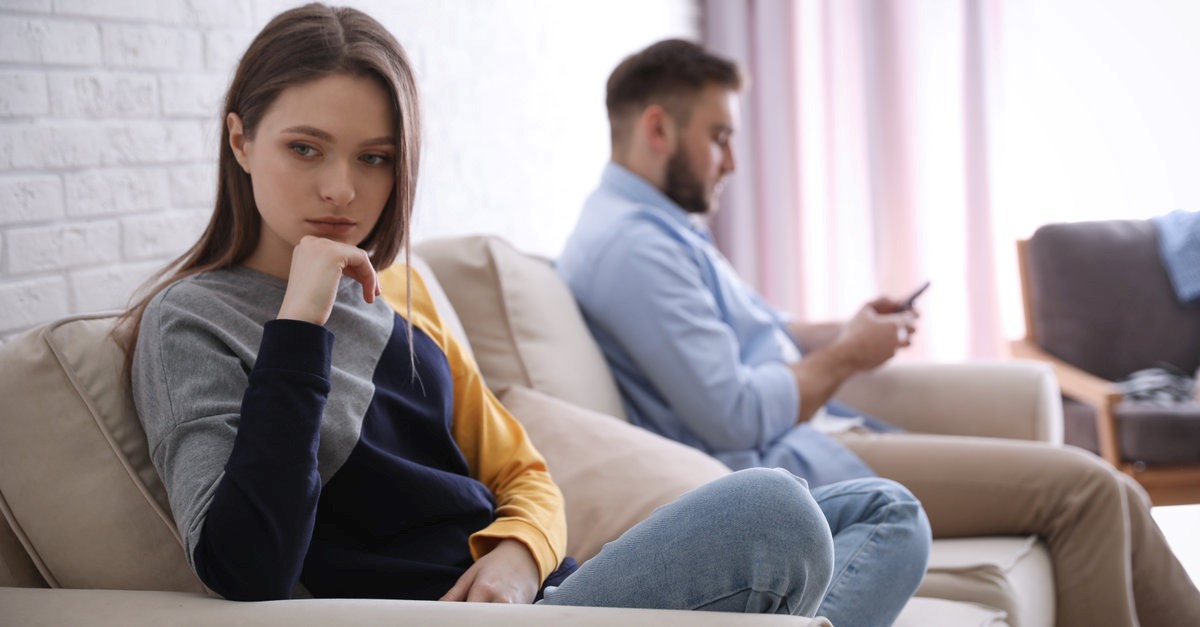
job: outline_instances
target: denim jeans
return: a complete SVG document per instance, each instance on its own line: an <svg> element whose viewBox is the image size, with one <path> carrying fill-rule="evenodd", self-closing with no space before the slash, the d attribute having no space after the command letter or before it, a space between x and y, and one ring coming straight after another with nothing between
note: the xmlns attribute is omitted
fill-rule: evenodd
<svg viewBox="0 0 1200 627"><path fill-rule="evenodd" d="M546 588L544 604L674 609L759 613L780 613L813 616L825 595L834 567L834 545L825 517L803 480L781 470L747 469L704 485L655 510L652 515L609 544L555 588Z"/></svg>
<svg viewBox="0 0 1200 627"><path fill-rule="evenodd" d="M814 488L811 493L821 508L832 532L834 545L834 576L817 613L827 618L835 625L852 625L858 627L887 626L892 624L924 576L931 544L930 524L918 500L904 487L893 481L880 478L867 478L842 481Z"/></svg>

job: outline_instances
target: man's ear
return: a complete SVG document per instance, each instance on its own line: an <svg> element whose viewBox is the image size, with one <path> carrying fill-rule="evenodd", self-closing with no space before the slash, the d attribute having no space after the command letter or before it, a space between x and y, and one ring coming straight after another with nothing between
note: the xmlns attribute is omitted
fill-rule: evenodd
<svg viewBox="0 0 1200 627"><path fill-rule="evenodd" d="M678 140L678 133L675 121L663 106L658 104L651 104L643 110L639 120L639 124L649 147L658 155L668 155L672 153Z"/></svg>
<svg viewBox="0 0 1200 627"><path fill-rule="evenodd" d="M227 129L229 134L229 144L235 158L244 171L249 175L248 158L246 150L247 139L245 135L242 121L238 113L230 112L226 118Z"/></svg>

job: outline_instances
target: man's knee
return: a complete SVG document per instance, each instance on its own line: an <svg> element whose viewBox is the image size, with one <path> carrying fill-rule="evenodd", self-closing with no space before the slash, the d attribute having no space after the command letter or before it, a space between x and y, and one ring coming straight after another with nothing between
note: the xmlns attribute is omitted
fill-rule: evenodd
<svg viewBox="0 0 1200 627"><path fill-rule="evenodd" d="M1054 449L1061 459L1061 467L1066 471L1055 473L1051 477L1061 482L1066 489L1072 494L1088 493L1094 498L1120 499L1125 487L1120 472L1104 460L1085 450L1071 446L1065 446L1059 449Z"/></svg>

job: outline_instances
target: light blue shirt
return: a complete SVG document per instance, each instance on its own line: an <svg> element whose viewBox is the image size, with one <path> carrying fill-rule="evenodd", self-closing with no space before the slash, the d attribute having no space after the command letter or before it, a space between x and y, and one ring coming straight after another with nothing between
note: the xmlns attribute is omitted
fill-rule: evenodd
<svg viewBox="0 0 1200 627"><path fill-rule="evenodd" d="M741 280L713 244L706 228L644 179L616 163L607 164L597 190L587 199L579 220L558 262L558 271L570 287L593 334L613 370L631 422L711 454L735 470L759 466L784 468L807 479L812 486L874 474L859 458L835 440L805 424L796 425L800 398L789 364L802 358L786 327L784 318Z"/></svg>

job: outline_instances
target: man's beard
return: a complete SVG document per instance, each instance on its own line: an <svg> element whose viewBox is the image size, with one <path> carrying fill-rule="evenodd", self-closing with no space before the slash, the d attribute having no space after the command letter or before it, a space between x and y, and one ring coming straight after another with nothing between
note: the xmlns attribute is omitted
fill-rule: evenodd
<svg viewBox="0 0 1200 627"><path fill-rule="evenodd" d="M695 175L690 162L681 148L668 159L664 192L666 196L672 200L688 213L699 214L707 214L711 208L710 196L704 185Z"/></svg>

